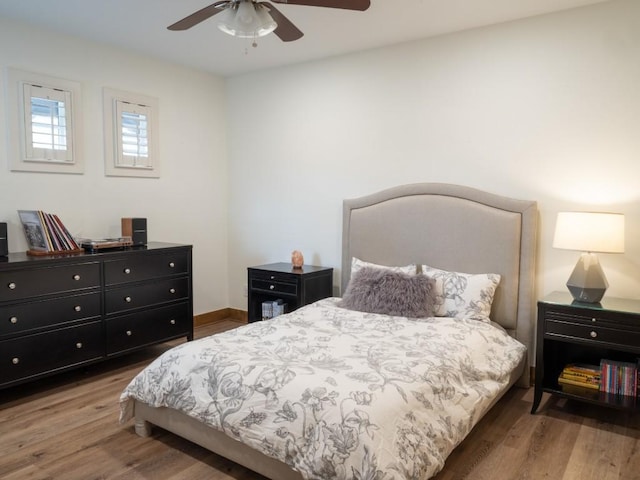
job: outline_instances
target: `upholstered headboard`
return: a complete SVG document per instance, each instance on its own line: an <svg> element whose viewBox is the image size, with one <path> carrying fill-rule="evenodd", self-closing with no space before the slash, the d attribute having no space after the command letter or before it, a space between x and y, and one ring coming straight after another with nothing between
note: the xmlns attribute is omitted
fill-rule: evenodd
<svg viewBox="0 0 640 480"><path fill-rule="evenodd" d="M342 292L347 287L352 257L384 265L426 264L441 269L469 273L499 273L501 278L492 307L492 319L529 348L529 361L533 358L534 293L537 220L537 202L507 198L465 186L435 183L423 183L399 186L363 197L343 201Z"/></svg>

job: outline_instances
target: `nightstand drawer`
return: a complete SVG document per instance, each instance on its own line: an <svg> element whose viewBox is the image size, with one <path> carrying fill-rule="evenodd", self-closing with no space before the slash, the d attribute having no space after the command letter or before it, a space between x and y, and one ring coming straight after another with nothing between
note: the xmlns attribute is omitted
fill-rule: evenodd
<svg viewBox="0 0 640 480"><path fill-rule="evenodd" d="M256 290L271 292L280 294L291 295L297 295L297 283L287 283L275 281L265 280L252 279L250 288Z"/></svg>
<svg viewBox="0 0 640 480"><path fill-rule="evenodd" d="M546 320L545 336L550 337L562 337L568 340L587 341L592 344L601 344L604 346L613 346L640 351L640 331L635 331L614 329L600 326L596 322L592 325L551 320Z"/></svg>

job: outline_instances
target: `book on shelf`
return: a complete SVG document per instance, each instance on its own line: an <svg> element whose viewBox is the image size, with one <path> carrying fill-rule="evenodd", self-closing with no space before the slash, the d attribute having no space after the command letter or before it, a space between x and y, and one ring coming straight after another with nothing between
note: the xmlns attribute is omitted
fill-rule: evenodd
<svg viewBox="0 0 640 480"><path fill-rule="evenodd" d="M567 378L561 375L558 379L558 383L561 385L569 385L578 386L598 391L600 387L599 383L592 383L580 380L570 379L572 378Z"/></svg>
<svg viewBox="0 0 640 480"><path fill-rule="evenodd" d="M600 361L601 373L601 377L600 390L607 393L626 396L636 396L638 389L638 367L637 363L604 359Z"/></svg>
<svg viewBox="0 0 640 480"><path fill-rule="evenodd" d="M57 215L47 213L42 211L22 210L18 210L18 214L24 230L29 249L28 253L41 254L56 252L62 252L79 251L80 247L75 241Z"/></svg>
<svg viewBox="0 0 640 480"><path fill-rule="evenodd" d="M278 299L274 301L266 301L262 302L262 320L270 319L285 313L287 305L282 299Z"/></svg>
<svg viewBox="0 0 640 480"><path fill-rule="evenodd" d="M563 369L559 376L558 381L559 384L580 386L598 390L600 389L601 375L601 371L600 366L584 364L568 364Z"/></svg>

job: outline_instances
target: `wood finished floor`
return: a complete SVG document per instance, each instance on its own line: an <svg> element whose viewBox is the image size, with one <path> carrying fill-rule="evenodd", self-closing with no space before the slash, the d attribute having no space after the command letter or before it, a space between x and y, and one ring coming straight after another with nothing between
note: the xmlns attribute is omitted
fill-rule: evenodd
<svg viewBox="0 0 640 480"><path fill-rule="evenodd" d="M154 429L154 437L144 439L134 435L132 422L123 426L118 423L118 398L121 391L135 374L159 354L178 342L173 342L83 369L63 374L38 382L0 391L0 479L7 480L99 480L103 479L152 480L177 479L244 480L263 480L263 477L160 429ZM444 469L434 479L439 480L497 480L526 479L575 480L640 479L640 416L544 396L538 415L529 415L533 390L511 389L485 417L448 459ZM196 339L240 325L230 320L196 328Z"/></svg>

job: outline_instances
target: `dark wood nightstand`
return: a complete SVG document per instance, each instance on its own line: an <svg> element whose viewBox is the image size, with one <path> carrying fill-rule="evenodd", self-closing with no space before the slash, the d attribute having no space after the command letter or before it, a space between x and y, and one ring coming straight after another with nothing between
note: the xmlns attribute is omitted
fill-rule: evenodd
<svg viewBox="0 0 640 480"><path fill-rule="evenodd" d="M293 268L290 263L275 263L248 268L248 322L254 322L262 319L262 302L267 301L274 301L280 299L288 305L284 313L293 311L300 307L324 298L332 296L333 290L333 268L305 265L300 269Z"/></svg>
<svg viewBox="0 0 640 480"><path fill-rule="evenodd" d="M568 363L583 363L599 365L601 359L605 359L637 363L640 353L640 300L606 297L599 303L593 304L574 302L569 293L555 292L538 302L535 390L531 413L535 413L540 403L543 392L547 392L567 398L625 410L636 410L637 397L618 395L580 387L563 389L557 380L563 369Z"/></svg>

